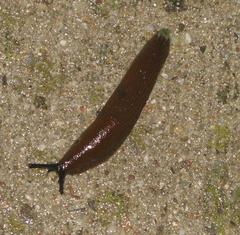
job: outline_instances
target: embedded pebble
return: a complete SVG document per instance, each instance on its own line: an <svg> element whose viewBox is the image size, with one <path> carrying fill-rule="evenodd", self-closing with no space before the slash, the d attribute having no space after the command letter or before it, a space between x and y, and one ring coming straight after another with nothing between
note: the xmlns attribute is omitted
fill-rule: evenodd
<svg viewBox="0 0 240 235"><path fill-rule="evenodd" d="M61 46L66 46L67 42L66 40L61 40L60 43Z"/></svg>
<svg viewBox="0 0 240 235"><path fill-rule="evenodd" d="M185 231L182 229L180 229L179 234L180 235L185 235Z"/></svg>
<svg viewBox="0 0 240 235"><path fill-rule="evenodd" d="M156 29L156 25L150 24L145 27L145 28L147 32L154 32Z"/></svg>
<svg viewBox="0 0 240 235"><path fill-rule="evenodd" d="M192 42L192 38L190 34L188 33L186 33L185 36L185 41L188 45L189 44Z"/></svg>
<svg viewBox="0 0 240 235"><path fill-rule="evenodd" d="M169 78L168 74L164 73L161 73L161 75L164 79L168 79Z"/></svg>

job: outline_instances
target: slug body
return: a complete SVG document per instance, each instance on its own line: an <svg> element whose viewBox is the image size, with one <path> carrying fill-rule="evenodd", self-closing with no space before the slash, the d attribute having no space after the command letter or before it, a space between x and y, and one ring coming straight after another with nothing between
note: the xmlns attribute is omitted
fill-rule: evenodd
<svg viewBox="0 0 240 235"><path fill-rule="evenodd" d="M93 123L88 127L74 143L59 162L52 164L29 164L29 168L45 168L49 171L56 171L59 176L60 193L63 193L64 178L66 174L71 174L81 173L102 163L108 159L121 145L128 136L138 119L146 103L153 88L159 73L169 53L170 43L169 33L167 29L162 29L153 36L146 44L134 60L129 69L118 86L104 106Z"/></svg>

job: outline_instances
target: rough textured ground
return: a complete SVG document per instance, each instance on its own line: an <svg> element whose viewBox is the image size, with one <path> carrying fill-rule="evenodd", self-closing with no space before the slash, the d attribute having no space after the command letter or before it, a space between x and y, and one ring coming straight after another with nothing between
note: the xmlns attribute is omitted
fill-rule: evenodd
<svg viewBox="0 0 240 235"><path fill-rule="evenodd" d="M239 67L240 43L240 1L234 0L143 1L133 0L129 1L105 0L88 1L84 0L42 0L26 1L5 0L0 2L0 209L0 234L20 234L69 235L104 234L157 235L240 234L240 71ZM137 125L127 140L117 153L105 164L83 174L66 178L65 195L60 195L58 191L57 176L41 170L29 170L26 165L31 162L57 162L72 143L91 122L121 79L135 55L156 30L163 27L170 27L172 38L171 53Z"/></svg>

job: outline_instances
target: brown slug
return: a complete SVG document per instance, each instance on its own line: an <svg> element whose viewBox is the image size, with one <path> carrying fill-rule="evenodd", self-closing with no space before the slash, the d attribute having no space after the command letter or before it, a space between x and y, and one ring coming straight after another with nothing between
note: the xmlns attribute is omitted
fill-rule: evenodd
<svg viewBox="0 0 240 235"><path fill-rule="evenodd" d="M81 135L73 144L58 163L42 164L35 163L29 164L29 168L44 168L49 171L57 171L59 178L59 190L62 195L63 192L65 176L74 174L81 173L106 161L120 147L131 131L138 119L147 101L155 83L159 73L164 64L167 57L168 57L170 46L170 38L168 29L162 29L149 40L136 57L120 83L99 113L94 121Z"/></svg>

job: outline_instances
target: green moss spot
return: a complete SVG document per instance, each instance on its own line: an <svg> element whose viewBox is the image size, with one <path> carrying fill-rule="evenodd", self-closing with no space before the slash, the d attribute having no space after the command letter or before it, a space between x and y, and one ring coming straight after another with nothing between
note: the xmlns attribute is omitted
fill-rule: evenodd
<svg viewBox="0 0 240 235"><path fill-rule="evenodd" d="M231 206L231 220L235 225L239 226L240 224L240 187L238 187L234 190L233 195Z"/></svg>
<svg viewBox="0 0 240 235"><path fill-rule="evenodd" d="M234 192L233 197L234 195L234 201L238 203L240 203L240 187L238 187ZM239 207L239 209L240 209L240 208Z"/></svg>
<svg viewBox="0 0 240 235"><path fill-rule="evenodd" d="M213 136L211 140L210 141L210 146L214 148L215 149L217 153L226 153L230 143L231 137L231 133L230 129L226 126L218 125L216 125L213 130Z"/></svg>
<svg viewBox="0 0 240 235"><path fill-rule="evenodd" d="M209 179L213 185L226 185L229 180L229 168L227 164L223 162L216 162L213 167L209 176Z"/></svg>
<svg viewBox="0 0 240 235"><path fill-rule="evenodd" d="M46 102L46 98L44 96L40 96L36 95L34 99L34 103L33 101L35 107L37 108L46 109L48 108Z"/></svg>
<svg viewBox="0 0 240 235"><path fill-rule="evenodd" d="M96 86L90 89L90 93L89 100L90 98L90 103L95 106L101 104L102 101L103 103L104 93L105 92L103 87L101 86Z"/></svg>
<svg viewBox="0 0 240 235"><path fill-rule="evenodd" d="M44 61L39 61L35 64L35 68L37 71L37 72L42 74L44 78L48 78L48 77L52 78L51 71L51 70L53 66L53 65L50 61L46 60Z"/></svg>
<svg viewBox="0 0 240 235"><path fill-rule="evenodd" d="M163 37L167 40L168 39L170 39L170 30L167 28L162 28L158 33L158 37Z"/></svg>
<svg viewBox="0 0 240 235"><path fill-rule="evenodd" d="M137 125L132 131L130 137L129 135L129 140L130 140L132 145L134 146L137 151L141 151L141 152L146 150L147 146L145 140L145 138L146 134L150 132L146 127L147 126L141 125Z"/></svg>
<svg viewBox="0 0 240 235"><path fill-rule="evenodd" d="M13 32L9 31L6 31L5 34L4 47L4 51L6 58L7 59L11 59L13 57L16 50L19 45L19 41L13 36Z"/></svg>
<svg viewBox="0 0 240 235"><path fill-rule="evenodd" d="M1 9L0 7L0 15L2 19L3 26L12 26L16 24L16 20L12 15L10 12L5 9Z"/></svg>
<svg viewBox="0 0 240 235"><path fill-rule="evenodd" d="M24 16L20 17L22 13L14 11L7 10L9 9L0 8L1 29L1 34L3 35L4 39L2 42L3 47L6 60L10 60L15 58L17 54L16 53L17 49L20 45L20 41L18 40L16 35L20 35L18 31L15 31L20 28L24 23Z"/></svg>
<svg viewBox="0 0 240 235"><path fill-rule="evenodd" d="M205 193L204 194L204 213L203 217L206 218L207 222L212 228L215 232L215 234L235 234L235 229L240 226L240 187L238 187L230 194L228 189L223 186L229 181L228 165L223 162L217 162L209 171L206 178L206 182L204 188Z"/></svg>
<svg viewBox="0 0 240 235"><path fill-rule="evenodd" d="M15 234L19 234L24 232L25 230L25 226L16 215L12 214L11 214L8 219L8 222L11 227L13 233Z"/></svg>
<svg viewBox="0 0 240 235"><path fill-rule="evenodd" d="M227 104L225 103L227 103L227 101L229 95L230 89L229 85L227 85L222 89L217 91L217 98L219 103Z"/></svg>
<svg viewBox="0 0 240 235"><path fill-rule="evenodd" d="M122 214L126 212L126 207L124 197L124 195L122 194L117 193L113 191L114 192L108 192L100 199L101 203L106 203L115 205L117 210L116 209L116 214L117 216L121 216Z"/></svg>
<svg viewBox="0 0 240 235"><path fill-rule="evenodd" d="M37 93L43 95L41 96L46 96L58 88L61 87L66 80L68 76L64 73L56 73L56 75L54 75L54 71L56 70L58 65L52 61L49 57L46 49L42 49L40 50L41 54L40 56L36 56L31 54L28 59L27 67L36 81L36 91Z"/></svg>
<svg viewBox="0 0 240 235"><path fill-rule="evenodd" d="M62 85L66 80L67 76L66 76L63 74L59 74L55 76L50 76L41 83L39 87L39 91L43 93L44 94L48 95L49 94L53 91L62 86Z"/></svg>
<svg viewBox="0 0 240 235"><path fill-rule="evenodd" d="M208 222L212 224L216 230L217 234L225 234L225 230L229 220L229 203L223 190L215 185L210 184L206 186L205 199L205 215L207 219L208 217Z"/></svg>
<svg viewBox="0 0 240 235"><path fill-rule="evenodd" d="M126 197L122 194L112 191L104 193L97 198L95 202L96 205L94 207L96 211L96 214L97 218L103 226L108 224L111 223L114 218L120 219L126 214L128 210L127 201Z"/></svg>
<svg viewBox="0 0 240 235"><path fill-rule="evenodd" d="M235 100L239 98L239 92L240 94L239 90L239 86L238 83L235 82L234 87L233 100Z"/></svg>
<svg viewBox="0 0 240 235"><path fill-rule="evenodd" d="M37 150L39 149L34 149L32 152L32 157L33 155L35 160L36 158L36 161L40 161L44 160L47 154L45 151Z"/></svg>
<svg viewBox="0 0 240 235"><path fill-rule="evenodd" d="M13 77L14 81L17 81L12 85L14 86L12 86L15 91L19 94L25 89L27 88L27 86L24 82L25 78L19 76L15 76Z"/></svg>
<svg viewBox="0 0 240 235"><path fill-rule="evenodd" d="M107 18L110 14L111 11L119 9L122 5L123 3L121 1L117 0L106 0L104 1L100 4L95 4L93 5L95 13L98 15L99 15L104 18Z"/></svg>

